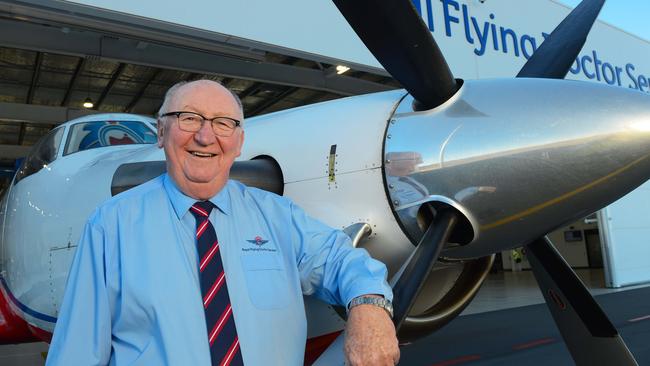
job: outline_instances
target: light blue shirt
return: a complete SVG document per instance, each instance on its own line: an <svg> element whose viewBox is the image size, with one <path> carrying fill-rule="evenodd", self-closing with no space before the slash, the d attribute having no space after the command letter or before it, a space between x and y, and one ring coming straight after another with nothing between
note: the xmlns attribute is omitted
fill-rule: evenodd
<svg viewBox="0 0 650 366"><path fill-rule="evenodd" d="M198 256L195 244L195 219L188 210L195 200L181 193L167 174L114 197L99 207L89 218L72 264L65 293L48 356L47 365L210 365L209 349L198 272ZM386 267L370 257L365 250L352 248L348 236L313 219L288 199L229 180L225 187L210 201L217 206L209 216L218 237L243 358L245 365L303 365L307 327L302 294L313 295L330 303L347 304L353 297L375 292L392 300L392 293L386 282Z"/></svg>

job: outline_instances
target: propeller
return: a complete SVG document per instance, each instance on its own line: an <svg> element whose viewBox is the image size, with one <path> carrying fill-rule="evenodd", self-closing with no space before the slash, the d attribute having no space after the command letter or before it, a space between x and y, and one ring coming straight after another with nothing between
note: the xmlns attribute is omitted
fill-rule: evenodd
<svg viewBox="0 0 650 366"><path fill-rule="evenodd" d="M563 79L569 71L572 64L582 48L591 29L596 20L605 0L584 0L557 26L551 34L539 47L518 73L517 77L548 78Z"/></svg>
<svg viewBox="0 0 650 366"><path fill-rule="evenodd" d="M445 59L427 27L410 0L391 0L387 1L365 0L332 0L362 41L381 64L416 100L415 107L419 110L429 109L440 105L449 99L459 88Z"/></svg>

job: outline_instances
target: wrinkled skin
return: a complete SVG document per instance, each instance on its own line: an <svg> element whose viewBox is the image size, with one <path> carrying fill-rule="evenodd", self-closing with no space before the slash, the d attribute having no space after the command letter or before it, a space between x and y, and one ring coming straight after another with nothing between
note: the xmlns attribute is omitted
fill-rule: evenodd
<svg viewBox="0 0 650 366"><path fill-rule="evenodd" d="M345 353L346 365L359 366L394 366L399 362L400 353L394 325L387 312L382 308L372 305L359 305L354 307L350 310L345 332L346 332L344 349Z"/></svg>

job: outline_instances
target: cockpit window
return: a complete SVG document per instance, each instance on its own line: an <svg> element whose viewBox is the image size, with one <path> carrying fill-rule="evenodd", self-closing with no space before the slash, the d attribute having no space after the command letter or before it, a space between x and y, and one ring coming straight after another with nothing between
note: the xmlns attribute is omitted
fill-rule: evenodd
<svg viewBox="0 0 650 366"><path fill-rule="evenodd" d="M117 145L138 144L153 144L157 142L157 138L155 133L145 122L137 121L93 121L89 122L78 123L71 126L64 154L65 155L94 148Z"/></svg>
<svg viewBox="0 0 650 366"><path fill-rule="evenodd" d="M26 177L35 173L48 166L51 162L55 160L57 156L63 135L64 129L62 126L51 131L40 139L32 148L17 172L15 180L16 183Z"/></svg>

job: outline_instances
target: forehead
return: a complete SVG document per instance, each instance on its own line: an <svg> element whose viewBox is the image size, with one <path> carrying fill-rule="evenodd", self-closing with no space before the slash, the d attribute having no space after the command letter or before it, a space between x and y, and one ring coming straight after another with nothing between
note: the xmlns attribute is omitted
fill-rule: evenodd
<svg viewBox="0 0 650 366"><path fill-rule="evenodd" d="M219 84L211 82L193 82L181 86L174 94L171 99L170 103L173 109L179 110L188 110L208 114L222 114L226 116L240 116L239 106L229 91Z"/></svg>

